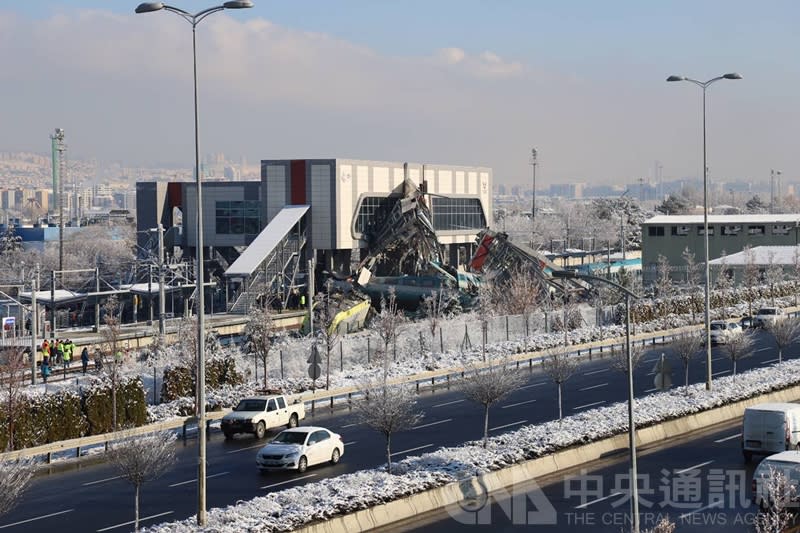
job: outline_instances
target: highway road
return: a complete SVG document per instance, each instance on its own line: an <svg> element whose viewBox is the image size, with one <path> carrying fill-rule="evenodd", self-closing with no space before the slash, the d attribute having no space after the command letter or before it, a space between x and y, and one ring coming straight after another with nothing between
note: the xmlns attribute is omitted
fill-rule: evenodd
<svg viewBox="0 0 800 533"><path fill-rule="evenodd" d="M567 533L617 533L629 530L630 495L627 453L622 453L611 459L605 459L573 470L560 472L537 482L522 482L512 489L492 494L490 498L477 494L474 500L419 517L414 520L379 529L381 533L414 531L418 533L446 533L459 531L492 532L514 531L535 525L537 531ZM641 528L650 528L665 515L677 524L676 533L713 532L753 532L752 522L757 512L756 506L750 502L752 474L757 462L744 464L740 447L740 425L727 423L700 434L642 450L638 457Z"/></svg>
<svg viewBox="0 0 800 533"><path fill-rule="evenodd" d="M133 509L133 490L105 463L58 466L38 475L18 507L0 520L0 531L50 532L56 527L59 531L126 531L132 529ZM208 448L208 507L217 507L229 505L277 490L344 473L380 465L384 459L384 444L381 436L358 423L346 408L331 410L317 408L315 415L307 417L304 424L322 425L341 434L346 444L346 451L339 465L312 468L304 474L288 473L258 474L254 463L256 451L264 444L247 435L226 442L218 431L211 432ZM480 438L482 431L482 409L467 402L454 383L450 389L421 390L418 404L426 416L416 428L393 436L394 459L399 460L410 454L418 454ZM177 463L163 477L144 486L141 497L141 515L144 525L190 517L196 512L196 470L197 457L195 441L190 439L186 445L179 444ZM547 377L524 366L520 371L528 374L528 382L491 410L490 420L491 435L515 429L521 425L546 421L557 417L556 387ZM563 411L567 414L626 399L625 375L609 368L608 359L595 359L584 363L574 377L565 384ZM652 369L662 350L669 354L668 347L657 346L646 355L635 376L637 397L654 391ZM776 358L774 347L765 333L759 331L754 356L738 363L740 371L770 363ZM717 376L730 374L731 364L718 348L714 348L714 369ZM705 381L705 365L698 359L691 367L690 377L693 382ZM682 382L681 364L671 356L674 381ZM791 347L783 353L795 354L795 347ZM686 461L681 457L674 462L681 465Z"/></svg>

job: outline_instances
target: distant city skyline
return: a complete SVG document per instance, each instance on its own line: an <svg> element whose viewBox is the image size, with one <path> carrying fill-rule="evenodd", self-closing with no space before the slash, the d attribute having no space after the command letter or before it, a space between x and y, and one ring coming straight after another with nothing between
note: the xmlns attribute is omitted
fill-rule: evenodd
<svg viewBox="0 0 800 533"><path fill-rule="evenodd" d="M664 180L695 178L702 174L700 89L687 83L665 83L667 75L680 74L703 80L731 71L741 72L743 80L721 82L708 89L709 168L712 180L768 183L770 169L781 169L784 184L799 181L794 155L800 112L793 90L800 80L792 22L800 15L800 4L776 0L757 6L740 0L676 1L658 5L629 0L606 3L509 0L491 3L476 0L390 3L355 0L280 3L255 0L256 8L209 18L197 28L201 153L224 153L232 160L247 159L327 157L335 153L355 158L490 166L498 184L530 184L529 149L538 149L537 185L582 182L592 185L655 179L657 160ZM0 44L7 52L0 74L0 94L6 103L0 116L0 151L47 153L53 128L66 128L72 157L123 162L126 167L192 168L193 138L191 107L191 27L171 14L134 15L135 2L30 0L0 7ZM187 1L175 4L196 11L215 3Z"/></svg>

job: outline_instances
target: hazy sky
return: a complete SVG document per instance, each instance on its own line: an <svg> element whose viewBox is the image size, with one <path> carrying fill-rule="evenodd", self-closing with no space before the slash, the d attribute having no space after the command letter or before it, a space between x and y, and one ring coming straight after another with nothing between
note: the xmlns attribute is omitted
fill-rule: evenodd
<svg viewBox="0 0 800 533"><path fill-rule="evenodd" d="M668 74L681 74L704 80L734 70L745 76L741 81L720 81L708 89L708 150L712 179L767 180L770 168L782 169L786 182L797 181L797 147L800 127L798 33L800 3L795 0L758 2L734 0L641 1L499 0L255 0L256 8L212 15L197 28L201 153L222 152L232 159L340 157L490 166L497 182L530 183L529 152L534 145L539 151L538 183L577 181L622 183L653 176L656 159L662 163L664 179L701 175L701 89L688 83L665 83ZM137 3L118 0L26 0L0 3L0 150L47 152L54 127L65 128L71 156L120 161L129 166L174 165L189 167L193 162L191 25L169 12L134 15ZM197 12L214 2L175 0L179 7Z"/></svg>

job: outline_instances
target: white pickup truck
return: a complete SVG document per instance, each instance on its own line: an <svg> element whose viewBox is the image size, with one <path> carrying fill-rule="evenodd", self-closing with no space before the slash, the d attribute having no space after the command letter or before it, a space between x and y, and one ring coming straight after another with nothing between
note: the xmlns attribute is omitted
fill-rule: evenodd
<svg viewBox="0 0 800 533"><path fill-rule="evenodd" d="M268 429L284 426L291 428L296 427L305 417L304 403L300 402L289 404L285 396L280 395L250 397L242 399L234 409L222 418L221 427L226 439L231 439L235 433L254 433L259 440L264 437Z"/></svg>

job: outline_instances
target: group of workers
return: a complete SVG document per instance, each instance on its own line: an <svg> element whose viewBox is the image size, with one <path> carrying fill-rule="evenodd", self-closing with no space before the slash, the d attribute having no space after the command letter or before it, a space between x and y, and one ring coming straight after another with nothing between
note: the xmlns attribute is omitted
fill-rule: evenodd
<svg viewBox="0 0 800 533"><path fill-rule="evenodd" d="M63 365L64 370L70 367L72 362L74 353L77 347L70 339L46 339L42 342L41 349L42 356L41 371L42 379L46 383L49 376L51 375L53 366ZM85 375L88 369L89 357L88 347L84 346L81 352L82 373ZM95 358L95 365L98 370L102 367L102 360L98 363L98 355Z"/></svg>

